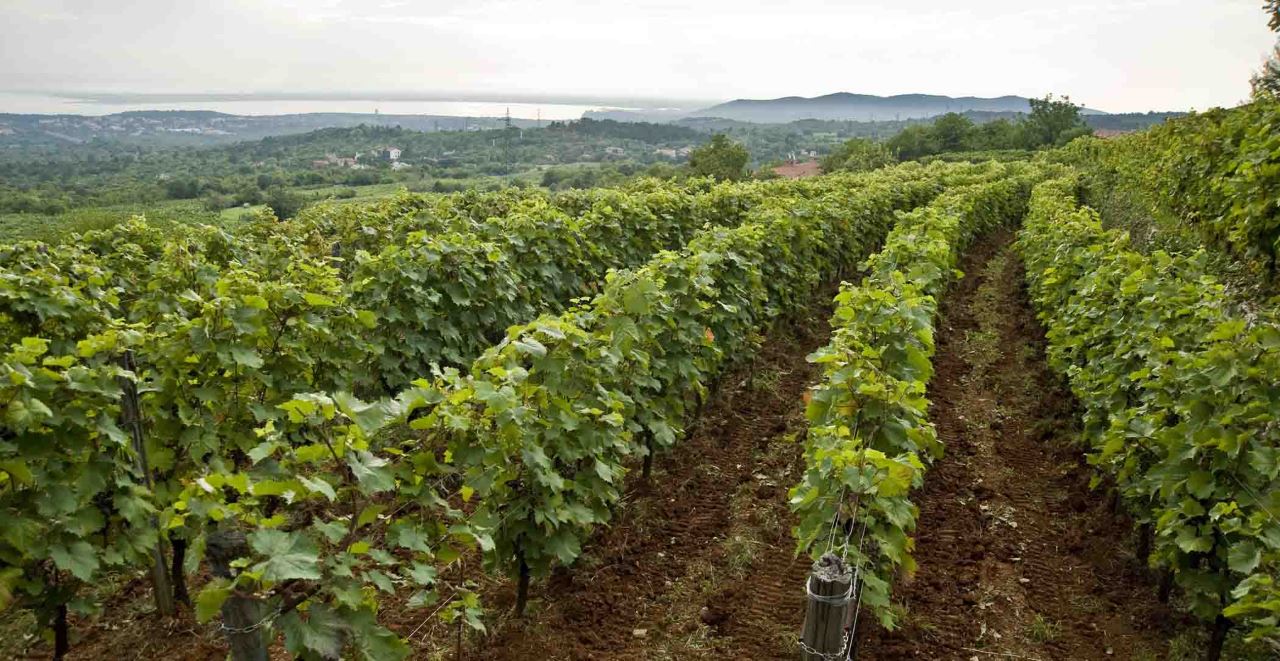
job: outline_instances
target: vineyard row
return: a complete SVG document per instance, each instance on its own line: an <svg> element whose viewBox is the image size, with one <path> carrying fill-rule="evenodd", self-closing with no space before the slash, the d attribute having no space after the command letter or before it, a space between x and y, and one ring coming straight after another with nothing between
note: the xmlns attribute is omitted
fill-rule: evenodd
<svg viewBox="0 0 1280 661"><path fill-rule="evenodd" d="M345 391L379 392L367 376L380 346L404 342L395 324L356 303L363 280L336 257L315 254L314 235L261 225L235 237L208 229L184 237L164 237L140 223L63 247L24 244L3 248L0 290L6 300L5 429L0 441L0 497L6 524L0 538L0 595L33 608L47 625L65 625L66 609L92 606L76 596L81 586L117 569L150 567L158 585L172 580L175 598L185 597L185 576L202 557L217 578L195 601L202 617L219 610L259 622L239 640L282 629L290 648L328 655L336 644L378 658L404 651L403 642L376 624L377 594L418 585L414 606L445 600L439 615L481 625L475 595L436 586L437 573L473 545L481 546L492 566L526 577L576 557L582 539L617 501L624 460L671 443L679 435L687 407L726 358L748 347L766 322L795 308L819 282L851 264L883 235L894 212L926 201L946 184L1002 176L1004 167L934 166L805 184L805 194L760 203L737 228L708 226L681 251L661 253L640 269L613 273L593 301L515 329L464 373L449 369L388 399L365 403ZM409 299L466 298L466 292L403 286L397 295ZM425 268L404 270L406 282L422 279ZM456 261L434 270L447 276Z"/></svg>
<svg viewBox="0 0 1280 661"><path fill-rule="evenodd" d="M1138 557L1163 572L1180 588L1192 613L1212 624L1216 646L1233 624L1248 623L1254 638L1276 634L1280 620L1280 592L1275 583L1280 561L1280 431L1275 419L1280 407L1280 319L1264 311L1238 308L1224 287L1206 272L1205 255L1143 254L1133 249L1126 233L1105 230L1094 210L1078 206L1076 177L1042 183L1033 194L1030 213L1019 242L1038 315L1048 329L1050 366L1065 376L1084 409L1084 442L1099 482L1113 485L1139 527Z"/></svg>
<svg viewBox="0 0 1280 661"><path fill-rule="evenodd" d="M1025 215L1031 186L1045 175L1037 168L996 181L950 189L929 205L901 218L887 239L884 249L869 259L861 284L845 284L836 298L831 341L808 358L823 367L822 381L809 390L807 410L809 428L804 445L805 473L791 492L791 506L800 519L796 531L800 552L808 552L816 559L832 553L853 570L860 604L889 628L894 628L896 610L890 602L894 577L914 570L912 533L919 513L910 493L922 485L926 469L945 450L928 418L927 386L933 374L934 333L937 301L952 280L962 275L956 269L961 254L974 238L999 226L1016 224Z"/></svg>

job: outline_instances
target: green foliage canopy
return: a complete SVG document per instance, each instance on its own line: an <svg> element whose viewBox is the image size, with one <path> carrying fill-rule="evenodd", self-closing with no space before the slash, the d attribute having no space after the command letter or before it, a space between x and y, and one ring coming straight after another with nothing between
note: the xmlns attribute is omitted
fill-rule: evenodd
<svg viewBox="0 0 1280 661"><path fill-rule="evenodd" d="M805 442L805 474L791 492L791 505L800 517L796 532L800 551L810 551L816 558L828 550L820 541L828 538L833 521L851 519L854 525L865 525L868 544L847 544L848 562L862 568L862 600L888 629L897 625L890 597L892 582L901 570L909 574L914 568L910 535L916 525L917 508L910 500L910 491L922 485L926 466L941 454L942 446L928 417L927 385L932 375L934 319L941 290L955 275L960 253L977 233L1017 220L1024 212L1031 184L1039 175L1035 170L1019 172L1023 165L997 165L986 173L993 181L951 188L929 206L901 216L881 251L867 261L868 276L857 286L845 284L836 299L832 341L808 357L823 368L823 381L811 389L806 412L811 424Z"/></svg>
<svg viewBox="0 0 1280 661"><path fill-rule="evenodd" d="M708 143L697 148L690 154L690 169L697 176L710 176L723 181L737 181L746 177L746 167L750 159L750 155L744 146L731 140L725 134L716 134Z"/></svg>
<svg viewBox="0 0 1280 661"><path fill-rule="evenodd" d="M1209 622L1221 616L1252 624L1254 637L1280 634L1280 595L1274 581L1280 561L1280 523L1272 514L1280 508L1280 393L1274 378L1280 371L1280 320L1269 310L1237 310L1223 286L1205 271L1203 254L1140 253L1132 249L1127 232L1104 229L1093 209L1078 206L1076 179L1069 178L1038 185L1018 244L1026 260L1030 290L1040 318L1047 327L1049 365L1067 377L1084 410L1083 434L1091 465L1114 484L1135 519L1153 530L1152 556L1140 559L1172 573L1192 613Z"/></svg>
<svg viewBox="0 0 1280 661"><path fill-rule="evenodd" d="M886 142L887 146L899 159L912 160L932 155L968 151L1018 150L1031 150L1063 145L1076 137L1091 133L1080 114L1080 107L1070 102L1069 98L1047 95L1044 99L1030 99L1031 113L1016 121L1001 119L978 124L964 115L953 113L942 115L929 124L917 124L909 126Z"/></svg>
<svg viewBox="0 0 1280 661"><path fill-rule="evenodd" d="M847 141L822 160L822 168L824 172L834 172L838 171L861 172L877 169L898 162L891 150L882 143L863 138L855 138Z"/></svg>
<svg viewBox="0 0 1280 661"><path fill-rule="evenodd" d="M1050 94L1042 99L1030 99L1031 112L1026 121L1026 128L1028 136L1028 144L1034 147L1063 145L1076 137L1090 133L1080 115L1080 106L1071 102L1068 96L1057 98Z"/></svg>

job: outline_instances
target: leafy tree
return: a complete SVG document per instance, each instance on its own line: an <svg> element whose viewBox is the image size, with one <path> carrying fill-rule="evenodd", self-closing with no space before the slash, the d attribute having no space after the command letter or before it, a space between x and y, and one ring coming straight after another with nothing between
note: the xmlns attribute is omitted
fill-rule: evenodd
<svg viewBox="0 0 1280 661"><path fill-rule="evenodd" d="M936 120L933 125L933 134L939 150L945 152L962 151L969 148L969 137L975 126L971 120L964 116L957 113L947 113Z"/></svg>
<svg viewBox="0 0 1280 661"><path fill-rule="evenodd" d="M825 172L832 172L841 170L857 172L872 170L892 164L897 161L891 150L882 143L863 138L855 138L847 141L822 160L822 167Z"/></svg>
<svg viewBox="0 0 1280 661"><path fill-rule="evenodd" d="M1071 102L1068 96L1056 98L1051 93L1042 99L1030 99L1031 112L1025 123L1030 148L1064 143L1088 132L1087 126L1082 119L1080 111L1081 107Z"/></svg>
<svg viewBox="0 0 1280 661"><path fill-rule="evenodd" d="M226 195L219 193L212 193L202 199L202 205L205 210L212 212L217 212L227 208L233 205L232 200Z"/></svg>
<svg viewBox="0 0 1280 661"><path fill-rule="evenodd" d="M200 182L193 178L183 177L169 180L165 184L165 192L167 198L174 199L192 199L199 197L201 188Z"/></svg>
<svg viewBox="0 0 1280 661"><path fill-rule="evenodd" d="M969 137L969 149L980 150L996 150L1023 149L1027 143L1027 136L1023 125L1003 118L980 125L975 126Z"/></svg>
<svg viewBox="0 0 1280 661"><path fill-rule="evenodd" d="M1275 100L1280 99L1280 44L1278 44L1260 71L1251 78L1252 97L1256 100Z"/></svg>
<svg viewBox="0 0 1280 661"><path fill-rule="evenodd" d="M937 141L930 126L924 125L913 125L908 127L887 142L887 146L902 160L910 160L940 152Z"/></svg>
<svg viewBox="0 0 1280 661"><path fill-rule="evenodd" d="M305 204L305 199L295 191L281 187L275 187L268 192L265 202L275 213L278 218L283 219L292 218Z"/></svg>
<svg viewBox="0 0 1280 661"><path fill-rule="evenodd" d="M690 168L696 176L711 176L717 179L734 181L743 179L746 174L746 167L750 159L747 149L739 143L733 141L723 134L716 134L711 141L693 150L690 156Z"/></svg>
<svg viewBox="0 0 1280 661"><path fill-rule="evenodd" d="M256 205L264 203L264 193L253 184L246 182L235 190L232 198L234 206L245 205Z"/></svg>
<svg viewBox="0 0 1280 661"><path fill-rule="evenodd" d="M1261 70L1251 78L1252 95L1255 100L1275 100L1280 99L1280 43L1278 43ZM1269 26L1273 31L1280 32L1280 0L1268 0L1264 7L1265 11L1269 14Z"/></svg>

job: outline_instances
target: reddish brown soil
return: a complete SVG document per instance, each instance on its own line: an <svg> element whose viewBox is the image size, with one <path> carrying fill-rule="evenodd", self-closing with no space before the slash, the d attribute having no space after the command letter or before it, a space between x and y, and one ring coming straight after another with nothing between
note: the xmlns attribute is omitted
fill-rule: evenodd
<svg viewBox="0 0 1280 661"><path fill-rule="evenodd" d="M816 160L811 160L802 162L793 162L772 168L773 173L783 178L794 179L816 176L822 174L821 164Z"/></svg>
<svg viewBox="0 0 1280 661"><path fill-rule="evenodd" d="M730 650L751 659L787 657L804 610L800 591L808 561L795 558L785 492L797 478L799 447L793 440L805 431L802 393L817 377L805 356L826 342L832 288L801 324L783 326L766 337L755 361L725 376L692 432L675 450L656 459L651 483L645 483L635 469L617 519L588 545L585 556L572 568L534 585L529 617L517 620L508 614L514 599L512 582L479 572L477 558L469 558L455 579L473 581L490 613L488 636L465 635L464 658L536 659L636 659L709 657ZM169 622L152 614L148 583L139 577L113 593L102 616L73 620L72 659L224 659L227 651L216 624L197 625L188 612ZM416 658L456 658L455 632L437 621L428 610L402 609L403 599L393 598L383 604L381 620L409 640ZM49 658L49 646L42 640L0 645L0 650L28 658ZM272 658L288 658L278 643L272 650Z"/></svg>
<svg viewBox="0 0 1280 661"><path fill-rule="evenodd" d="M898 584L896 599L905 607L900 630L886 633L864 619L859 659L1164 659L1170 613L1160 606L1132 556L1131 527L1107 507L1108 497L1088 489L1089 469L1071 446L1075 403L1044 364L1042 331L1027 307L1020 264L1010 253L1008 234L979 241L963 265L968 275L943 299L931 412L948 454L931 469L916 500L921 510L916 550L919 572ZM804 323L769 334L755 363L727 376L690 437L656 462L652 483L644 484L635 470L617 519L593 539L578 565L534 586L529 616L518 620L507 613L514 596L510 581L482 575L471 558L460 574L473 580L491 614L488 635L466 635L462 658L531 659L792 659L804 612L803 585L809 561L795 557L786 491L799 477L799 444L805 429L802 394L819 376L804 357L827 340L829 307L817 307ZM105 616L74 621L73 659L221 659L226 654L216 625L195 625L188 615L166 624L151 615L145 582L136 579L109 599ZM383 608L382 620L412 641L415 658L455 658L455 636L423 611L408 611L391 599ZM48 658L46 643L0 641L0 656ZM287 658L277 644L272 657Z"/></svg>
<svg viewBox="0 0 1280 661"><path fill-rule="evenodd" d="M900 630L890 633L876 629L865 634L860 658L871 659L1120 659L1165 658L1167 634L1162 628L1173 617L1156 601L1155 592L1134 560L1131 523L1112 513L1106 495L1089 489L1090 470L1073 446L1074 401L1045 363L1043 331L1028 308L1021 264L1010 248L1010 235L1002 234L976 243L962 266L967 275L944 299L935 364L937 371L930 388L931 414L947 452L931 469L916 500L921 512L917 537L918 574L899 588L896 597L907 609Z"/></svg>
<svg viewBox="0 0 1280 661"><path fill-rule="evenodd" d="M182 606L176 618L162 618L154 613L154 604L149 582L141 578L127 580L122 586L102 586L112 595L101 603L101 614L90 617L70 616L71 632L71 649L67 658L71 660L180 659L218 661L226 658L227 650L216 624L198 624L190 610ZM20 640L25 634L21 621L6 622L2 635L10 639L0 640L0 658L29 659L49 659L52 655L52 645L37 637ZM276 650L275 658L289 658L280 650ZM198 591L198 584L191 587Z"/></svg>
<svg viewBox="0 0 1280 661"><path fill-rule="evenodd" d="M524 620L505 618L488 639L476 642L476 658L531 659L789 658L804 606L801 588L809 562L795 558L785 492L797 478L799 447L794 441L805 429L802 394L817 374L804 358L826 341L829 307L816 308L802 328L787 328L771 334L755 363L726 377L691 435L668 455L657 458L652 483L643 484L636 475L619 517L591 542L582 563L535 588L533 614ZM509 594L496 600L511 603Z"/></svg>

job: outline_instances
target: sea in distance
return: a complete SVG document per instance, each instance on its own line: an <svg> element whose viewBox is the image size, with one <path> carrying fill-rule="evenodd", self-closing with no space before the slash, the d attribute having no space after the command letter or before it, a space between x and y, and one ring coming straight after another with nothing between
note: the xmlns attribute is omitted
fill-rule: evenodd
<svg viewBox="0 0 1280 661"><path fill-rule="evenodd" d="M303 95L220 94L81 94L77 93L0 91L0 113L27 114L64 114L98 116L130 111L153 110L201 110L251 116L311 113L379 113L393 115L433 115L467 117L503 117L509 112L512 118L554 120L580 119L587 111L612 110L638 110L636 106L518 100L506 101L499 99L467 100L427 97L393 96L389 98L321 95L310 98Z"/></svg>

